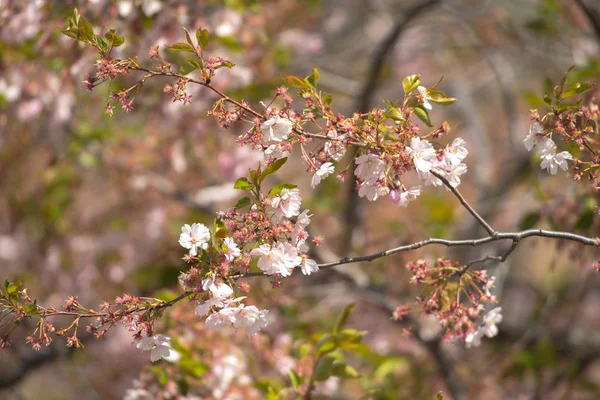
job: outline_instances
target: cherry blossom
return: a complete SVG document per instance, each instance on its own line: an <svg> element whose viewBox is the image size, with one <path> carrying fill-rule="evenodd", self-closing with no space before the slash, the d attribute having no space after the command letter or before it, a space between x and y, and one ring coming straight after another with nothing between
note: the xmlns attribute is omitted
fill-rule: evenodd
<svg viewBox="0 0 600 400"><path fill-rule="evenodd" d="M291 133L293 125L291 121L285 118L278 116L274 116L261 124L260 128L263 133L263 143L268 144L271 142L281 142L288 139L288 135Z"/></svg>
<svg viewBox="0 0 600 400"><path fill-rule="evenodd" d="M331 162L327 162L323 164L322 164L318 170L315 173L312 178L311 183L311 188L315 188L319 183L320 185L321 180L325 178L334 172L334 167L332 163Z"/></svg>
<svg viewBox="0 0 600 400"><path fill-rule="evenodd" d="M252 250L250 254L254 256L260 256L258 263L259 268L268 275L279 274L284 277L291 275L291 271L303 261L298 255L298 251L296 247L287 242L283 243L279 242L274 245L264 244Z"/></svg>
<svg viewBox="0 0 600 400"><path fill-rule="evenodd" d="M365 197L370 201L376 201L380 194L380 190L378 184L374 183L365 182L360 185L358 195L359 193L359 197Z"/></svg>
<svg viewBox="0 0 600 400"><path fill-rule="evenodd" d="M542 157L541 168L546 169L550 174L555 175L559 168L564 171L567 171L568 167L567 160L572 160L574 156L567 151L563 151L559 153L552 153L548 152Z"/></svg>
<svg viewBox="0 0 600 400"><path fill-rule="evenodd" d="M144 351L151 351L150 356L151 362L155 362L163 358L169 357L174 350L170 346L169 341L170 343L171 338L163 335L158 335L154 336L148 337L142 339L137 343L136 347Z"/></svg>
<svg viewBox="0 0 600 400"><path fill-rule="evenodd" d="M342 142L346 137L346 135L339 135L336 130L330 130L327 134L328 138L333 139L324 143L324 149L325 153L335 161L339 161L345 155L346 149Z"/></svg>
<svg viewBox="0 0 600 400"><path fill-rule="evenodd" d="M319 269L318 265L315 260L309 259L306 255L302 255L302 261L300 265L302 273L305 275L309 275L313 272L317 272Z"/></svg>
<svg viewBox="0 0 600 400"><path fill-rule="evenodd" d="M232 261L237 257L241 255L241 250L238 248L236 243L235 243L233 238L229 237L228 237L224 239L224 242L227 248L227 252L225 254L225 258L230 262Z"/></svg>
<svg viewBox="0 0 600 400"><path fill-rule="evenodd" d="M496 307L488 312L483 318L483 326L479 329L481 329L483 334L489 338L496 336L498 332L497 324L501 322L503 318L502 311L502 307Z"/></svg>
<svg viewBox="0 0 600 400"><path fill-rule="evenodd" d="M475 332L469 333L465 339L465 343L467 348L476 347L480 346L481 342L482 334L480 330L476 330Z"/></svg>
<svg viewBox="0 0 600 400"><path fill-rule="evenodd" d="M248 337L256 335L257 333L268 325L268 321L266 317L269 311L267 310L260 310L255 306L245 306L244 304L240 304L235 310L234 308L233 319L234 319L232 325L236 330L245 326Z"/></svg>
<svg viewBox="0 0 600 400"><path fill-rule="evenodd" d="M390 199L399 207L407 207L410 202L414 200L420 195L421 191L420 186L415 186L407 190L402 191L399 189L395 189L390 192Z"/></svg>
<svg viewBox="0 0 600 400"><path fill-rule="evenodd" d="M461 138L455 138L452 143L445 148L444 155L444 161L449 165L455 165L461 163L461 161L465 159L468 154L468 150L466 148L466 142Z"/></svg>
<svg viewBox="0 0 600 400"><path fill-rule="evenodd" d="M429 110L432 110L432 106L430 102L428 101L432 98L427 94L427 89L423 86L418 86L417 90L418 90L419 93L423 100L423 107Z"/></svg>
<svg viewBox="0 0 600 400"><path fill-rule="evenodd" d="M210 240L210 232L206 226L198 223L194 223L191 227L186 223L182 228L182 232L180 236L179 241L180 245L185 248L190 250L189 254L192 256L196 256L198 254L197 249L200 248L204 250L208 249L208 244Z"/></svg>
<svg viewBox="0 0 600 400"><path fill-rule="evenodd" d="M491 338L498 334L498 329L497 325L502 321L503 317L502 312L501 314L502 308L500 307L496 307L488 312L483 318L483 322L481 326L473 332L469 333L465 339L465 343L467 348L476 347L481 344L481 338L484 336Z"/></svg>
<svg viewBox="0 0 600 400"><path fill-rule="evenodd" d="M300 193L298 189L290 189L284 188L279 195L274 197L272 203L272 207L274 208L276 220L280 220L284 215L286 218L290 218L296 216L300 213L301 200Z"/></svg>
<svg viewBox="0 0 600 400"><path fill-rule="evenodd" d="M212 293L213 297L221 299L226 298L233 294L232 288L228 285L222 282L217 281L212 279L206 279L202 281L202 287L204 291L208 290Z"/></svg>
<svg viewBox="0 0 600 400"><path fill-rule="evenodd" d="M411 138L411 146L406 148L407 152L412 155L415 168L418 172L422 173L429 172L432 167L432 163L437 160L435 151L432 145L426 140L422 140L418 137Z"/></svg>
<svg viewBox="0 0 600 400"><path fill-rule="evenodd" d="M386 165L382 159L376 155L372 154L363 154L356 159L356 164L355 175L366 183L371 184L384 177Z"/></svg>
<svg viewBox="0 0 600 400"><path fill-rule="evenodd" d="M527 151L531 151L535 145L537 145L541 138L543 138L543 129L540 123L536 121L535 123L530 126L529 133L524 140L524 144L527 150Z"/></svg>
<svg viewBox="0 0 600 400"><path fill-rule="evenodd" d="M467 166L463 162L459 164L445 165L441 166L440 171L448 181L452 187L457 187L460 185L461 181L460 177L467 172ZM438 170L436 167L436 171Z"/></svg>

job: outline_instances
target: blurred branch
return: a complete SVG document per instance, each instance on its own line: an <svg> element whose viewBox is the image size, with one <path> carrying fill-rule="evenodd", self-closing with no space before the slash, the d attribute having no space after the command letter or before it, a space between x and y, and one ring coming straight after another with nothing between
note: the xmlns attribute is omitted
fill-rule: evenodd
<svg viewBox="0 0 600 400"><path fill-rule="evenodd" d="M587 5L585 0L576 0L576 2L586 15L592 25L592 26L599 41L600 39L600 16L596 10L591 7Z"/></svg>

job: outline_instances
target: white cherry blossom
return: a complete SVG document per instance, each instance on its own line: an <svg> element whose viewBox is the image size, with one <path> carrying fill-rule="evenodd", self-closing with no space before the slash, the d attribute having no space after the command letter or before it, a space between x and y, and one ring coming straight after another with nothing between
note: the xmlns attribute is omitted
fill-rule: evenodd
<svg viewBox="0 0 600 400"><path fill-rule="evenodd" d="M529 133L525 139L524 138L524 142L525 148L530 152L536 144L537 145L539 141L543 138L543 131L542 127L540 123L536 121L535 123L530 126Z"/></svg>
<svg viewBox="0 0 600 400"><path fill-rule="evenodd" d="M194 223L191 227L187 223L182 228L182 232L180 235L179 242L181 246L185 248L190 250L189 254L192 256L196 256L198 253L198 248L205 250L207 250L210 239L210 232L206 226L198 223Z"/></svg>
<svg viewBox="0 0 600 400"><path fill-rule="evenodd" d="M230 262L234 260L237 257L241 255L241 251L238 247L233 238L229 237L224 238L224 242L227 248L227 252L225 254L225 258Z"/></svg>
<svg viewBox="0 0 600 400"><path fill-rule="evenodd" d="M209 290L212 294L214 298L222 299L228 297L233 294L232 288L228 285L222 282L217 281L212 279L206 279L202 281L202 287L205 291Z"/></svg>
<svg viewBox="0 0 600 400"><path fill-rule="evenodd" d="M405 148L408 154L412 155L415 168L417 172L422 173L429 172L432 167L434 161L437 161L436 152L432 145L426 140L422 140L418 137L411 138L411 146Z"/></svg>
<svg viewBox="0 0 600 400"><path fill-rule="evenodd" d="M268 144L274 142L281 142L288 139L288 136L291 132L293 127L293 123L288 119L276 115L272 117L263 123L260 128L263 133L263 143Z"/></svg>
<svg viewBox="0 0 600 400"><path fill-rule="evenodd" d="M386 164L381 158L376 155L372 154L367 154L359 156L356 160L356 164L355 175L366 183L369 184L374 184L378 180L383 178L385 173Z"/></svg>
<svg viewBox="0 0 600 400"><path fill-rule="evenodd" d="M249 337L256 335L257 333L268 325L268 321L266 317L269 311L267 310L260 310L255 306L245 306L244 304L240 304L234 311L234 318L233 327L237 329L244 327L246 327L246 332Z"/></svg>
<svg viewBox="0 0 600 400"><path fill-rule="evenodd" d="M463 162L459 164L455 164L448 166L443 166L443 175L448 181L452 187L457 187L460 185L461 181L460 177L467 172L467 166Z"/></svg>
<svg viewBox="0 0 600 400"><path fill-rule="evenodd" d="M542 157L541 168L546 169L550 174L555 175L559 168L564 171L567 171L568 167L567 160L572 160L573 156L567 151L563 151L559 153L547 153Z"/></svg>
<svg viewBox="0 0 600 400"><path fill-rule="evenodd" d="M430 102L428 101L431 99L429 95L427 95L427 89L423 86L418 86L417 90L423 99L423 105L426 109L431 110L432 110L432 106Z"/></svg>
<svg viewBox="0 0 600 400"><path fill-rule="evenodd" d="M365 181L365 182L360 185L359 192L358 191L359 197L366 197L370 201L374 201L378 198L380 193L379 190L379 186L375 183L370 183Z"/></svg>
<svg viewBox="0 0 600 400"><path fill-rule="evenodd" d="M465 159L468 154L468 151L466 147L466 142L461 138L455 138L452 143L445 148L444 155L444 161L449 165L455 165L461 163Z"/></svg>
<svg viewBox="0 0 600 400"><path fill-rule="evenodd" d="M483 334L488 337L491 338L497 335L498 331L497 325L503 320L502 309L500 306L489 311L483 318L483 326L480 328Z"/></svg>
<svg viewBox="0 0 600 400"><path fill-rule="evenodd" d="M150 356L151 362L159 361L161 358L165 358L169 357L174 350L170 346L169 341L170 343L171 338L163 335L157 335L155 336L147 337L140 340L136 345L137 348L146 351L150 351Z"/></svg>
<svg viewBox="0 0 600 400"><path fill-rule="evenodd" d="M272 206L275 212L275 216L279 221L284 215L286 218L290 218L299 215L300 211L301 201L300 193L298 189L290 189L284 188L279 195L274 197L272 201Z"/></svg>
<svg viewBox="0 0 600 400"><path fill-rule="evenodd" d="M319 269L318 265L315 260L310 259L305 255L302 256L302 261L300 265L302 273L305 275L309 275L313 272L317 272Z"/></svg>
<svg viewBox="0 0 600 400"><path fill-rule="evenodd" d="M291 275L293 269L301 263L302 259L298 255L298 251L296 247L287 242L282 243L280 242L272 246L268 244L264 244L252 250L250 254L254 256L260 256L258 263L259 268L268 275L279 274L284 277Z"/></svg>
<svg viewBox="0 0 600 400"><path fill-rule="evenodd" d="M420 186L415 186L407 190L403 191L400 189L395 189L390 192L390 199L399 207L407 207L410 202L414 200L420 195L421 191Z"/></svg>
<svg viewBox="0 0 600 400"><path fill-rule="evenodd" d="M320 184L321 180L325 178L334 172L334 167L332 163L331 162L327 162L323 164L322 164L317 171L316 171L311 180L311 188L315 188L316 186Z"/></svg>
<svg viewBox="0 0 600 400"><path fill-rule="evenodd" d="M341 135L335 130L331 130L327 132L327 137L334 140L327 141L324 145L324 152L329 156L335 161L339 161L344 155L346 151L342 141L346 138L346 135Z"/></svg>
<svg viewBox="0 0 600 400"><path fill-rule="evenodd" d="M465 343L467 348L476 347L480 346L481 342L482 334L480 330L476 330L475 332L469 333L465 339Z"/></svg>

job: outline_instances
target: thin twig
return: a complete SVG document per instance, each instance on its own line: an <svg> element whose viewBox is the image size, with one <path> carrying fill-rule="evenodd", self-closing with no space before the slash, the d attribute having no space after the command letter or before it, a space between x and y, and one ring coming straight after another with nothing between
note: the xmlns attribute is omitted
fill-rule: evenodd
<svg viewBox="0 0 600 400"><path fill-rule="evenodd" d="M483 227L491 236L494 236L496 233L494 229L476 212L472 206L468 203L457 189L449 183L449 181L440 174L432 170L431 173L436 177L441 180L448 189L458 198L461 203L465 208Z"/></svg>

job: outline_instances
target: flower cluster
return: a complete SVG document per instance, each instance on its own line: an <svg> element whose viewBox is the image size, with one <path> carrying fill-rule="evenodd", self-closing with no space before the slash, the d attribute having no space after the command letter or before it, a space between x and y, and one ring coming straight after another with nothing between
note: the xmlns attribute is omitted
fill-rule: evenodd
<svg viewBox="0 0 600 400"><path fill-rule="evenodd" d="M219 330L229 326L237 329L245 327L248 337L253 336L268 325L267 315L269 310L259 310L254 306L245 306L241 301L246 297L233 298L233 291L230 286L224 283L208 279L201 282L204 290L209 292L212 296L198 305L195 310L195 314L202 317L208 315L205 324L205 328Z"/></svg>
<svg viewBox="0 0 600 400"><path fill-rule="evenodd" d="M546 170L554 176L557 172L559 168L566 172L568 168L567 160L572 160L573 158L572 154L567 151L556 152L557 147L554 141L549 136L545 135L541 124L536 121L532 125L527 136L524 140L524 144L527 150L531 151L534 147L538 147L538 152L541 159L541 168Z"/></svg>
<svg viewBox="0 0 600 400"><path fill-rule="evenodd" d="M466 346L467 348L476 347L481 344L481 338L485 336L491 338L498 334L498 329L497 325L501 322L503 318L502 311L502 307L496 307L485 314L483 318L482 323L476 330L468 334L465 340Z"/></svg>
<svg viewBox="0 0 600 400"><path fill-rule="evenodd" d="M186 91L186 87L188 83L188 80L184 78L181 78L176 81L174 85L167 84L163 87L163 91L167 96L171 97L173 102L180 102L184 105L191 104L191 97Z"/></svg>
<svg viewBox="0 0 600 400"><path fill-rule="evenodd" d="M464 266L454 265L449 261L441 258L432 266L424 260L408 263L407 268L413 275L410 282L421 287L425 294L417 298L417 302L425 313L434 316L446 330L445 339L467 339L477 331L475 322L484 309L484 304L496 302L496 298L491 292L495 282L495 277L488 277L485 270L471 271ZM468 301L459 301L461 295L465 295ZM407 310L401 310L400 316ZM481 330L482 333L492 332ZM491 321L495 320L487 318Z"/></svg>
<svg viewBox="0 0 600 400"><path fill-rule="evenodd" d="M177 358L178 356L176 351L172 349L169 343L172 338L162 335L153 336L142 338L136 345L136 347L144 351L150 351L150 357L152 363L159 360L162 358L168 359Z"/></svg>

